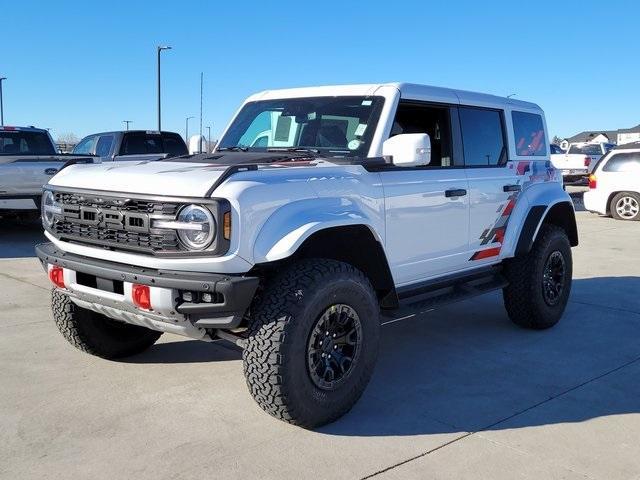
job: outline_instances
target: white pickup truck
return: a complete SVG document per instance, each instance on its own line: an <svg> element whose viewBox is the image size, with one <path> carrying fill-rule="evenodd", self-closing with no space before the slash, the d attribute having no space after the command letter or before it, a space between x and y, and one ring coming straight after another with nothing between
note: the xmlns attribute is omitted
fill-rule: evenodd
<svg viewBox="0 0 640 480"><path fill-rule="evenodd" d="M556 145L552 145L550 159L554 166L561 171L565 182L571 182L585 179L602 156L615 146L614 144L600 143L575 143L567 145L567 150L563 150Z"/></svg>
<svg viewBox="0 0 640 480"><path fill-rule="evenodd" d="M54 319L62 335L78 349L110 360L140 353L151 347L164 331L207 341L224 338L243 348L244 375L253 398L269 415L308 428L331 422L347 412L365 390L377 359L383 314L405 318L399 307L420 311L494 290L502 290L507 316L521 328L546 329L559 322L568 300L572 281L572 247L579 243L573 205L562 186L559 172L551 165L543 110L533 103L450 89L402 83L319 87L269 91L251 96L234 117L213 153L151 162L121 162L70 166L51 179L43 195L43 223L48 241L35 249L54 287L52 301Z"/></svg>
<svg viewBox="0 0 640 480"><path fill-rule="evenodd" d="M64 166L74 162L92 162L96 159L89 155L80 155L58 154L54 143L47 130L29 127L0 126L0 216L5 217L9 216L30 218L38 216L43 185Z"/></svg>

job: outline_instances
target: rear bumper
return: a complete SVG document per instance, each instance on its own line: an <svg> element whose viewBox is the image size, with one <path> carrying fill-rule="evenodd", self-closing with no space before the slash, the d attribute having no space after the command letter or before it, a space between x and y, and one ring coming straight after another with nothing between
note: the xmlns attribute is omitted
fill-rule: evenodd
<svg viewBox="0 0 640 480"><path fill-rule="evenodd" d="M596 190L591 190L583 193L583 201L585 209L592 212L601 214L606 216L607 212L607 198L602 195L598 194Z"/></svg>
<svg viewBox="0 0 640 480"><path fill-rule="evenodd" d="M235 276L222 274L200 273L150 269L115 263L81 256L62 251L51 243L36 245L36 253L46 271L51 264L63 267L66 289L61 291L66 292L71 296L113 309L174 323L188 322L198 329L217 328L234 328L238 326L252 301L259 283L259 277ZM150 286L153 312L137 308L133 303L131 296L131 287L134 283ZM193 292L195 297L200 297L204 293L209 293L215 300L211 303L202 302L198 303L183 302L180 293L185 291ZM157 299L157 309L153 304Z"/></svg>

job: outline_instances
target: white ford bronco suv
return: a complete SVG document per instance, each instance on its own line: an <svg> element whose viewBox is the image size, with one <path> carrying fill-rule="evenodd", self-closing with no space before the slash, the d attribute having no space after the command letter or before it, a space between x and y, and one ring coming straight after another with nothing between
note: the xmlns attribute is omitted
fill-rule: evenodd
<svg viewBox="0 0 640 480"><path fill-rule="evenodd" d="M52 295L53 316L62 335L79 350L110 359L141 353L167 332L204 340L225 339L243 348L244 371L250 392L262 409L282 420L308 428L331 422L347 412L361 395L371 377L378 351L381 319L403 308L425 309L501 288L508 317L523 328L545 329L558 322L566 306L572 282L572 246L579 244L573 206L562 186L561 175L550 162L544 114L536 104L482 94L403 83L388 84L315 87L264 92L251 96L236 114L213 153L151 161L69 166L57 173L45 187L42 202L43 222L48 243L37 246L37 253L55 287Z"/></svg>

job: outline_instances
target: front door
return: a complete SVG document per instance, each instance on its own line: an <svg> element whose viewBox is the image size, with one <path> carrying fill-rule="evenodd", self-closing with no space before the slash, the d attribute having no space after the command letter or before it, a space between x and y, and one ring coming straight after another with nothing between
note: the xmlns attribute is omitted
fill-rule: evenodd
<svg viewBox="0 0 640 480"><path fill-rule="evenodd" d="M469 225L469 206L468 183L461 163L460 153L453 145L451 131L457 124L451 122L451 112L450 107L400 101L391 135L406 133L428 133L431 139L432 149L430 165L418 167L390 167L381 171L380 176L384 188L386 216L386 250L389 264L397 286L404 286L464 268L468 255Z"/></svg>

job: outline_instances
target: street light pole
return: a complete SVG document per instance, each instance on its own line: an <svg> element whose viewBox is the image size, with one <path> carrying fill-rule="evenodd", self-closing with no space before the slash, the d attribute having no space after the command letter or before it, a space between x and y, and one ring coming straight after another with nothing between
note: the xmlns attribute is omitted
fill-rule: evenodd
<svg viewBox="0 0 640 480"><path fill-rule="evenodd" d="M188 134L189 124L189 120L196 117L192 116L189 116L187 117L186 118L185 136L185 140L188 145L189 139Z"/></svg>
<svg viewBox="0 0 640 480"><path fill-rule="evenodd" d="M157 46L157 100L158 122L158 131L161 131L161 65L160 63L161 51L168 50L172 48L171 46Z"/></svg>
<svg viewBox="0 0 640 480"><path fill-rule="evenodd" d="M129 124L133 122L129 120L123 120L123 122L126 126L126 129L128 132L129 128Z"/></svg>
<svg viewBox="0 0 640 480"><path fill-rule="evenodd" d="M5 77L0 77L0 126L4 126L4 120L3 103L2 84L3 80L4 80L8 79Z"/></svg>

